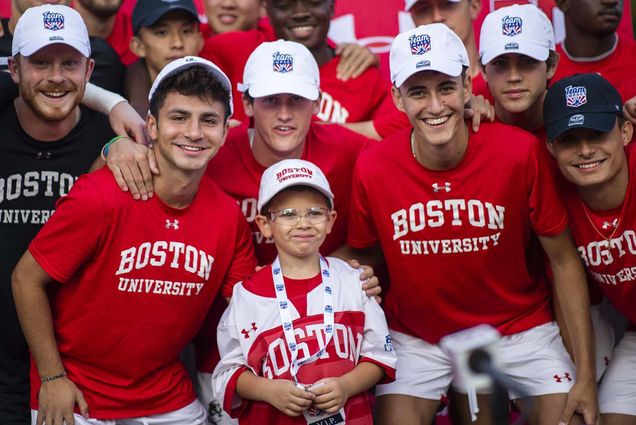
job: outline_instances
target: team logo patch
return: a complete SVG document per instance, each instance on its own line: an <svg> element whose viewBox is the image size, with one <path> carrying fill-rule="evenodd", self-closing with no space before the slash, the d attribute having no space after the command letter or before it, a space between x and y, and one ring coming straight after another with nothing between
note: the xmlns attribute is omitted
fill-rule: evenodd
<svg viewBox="0 0 636 425"><path fill-rule="evenodd" d="M327 325L325 328L325 333L328 334L332 334L333 332L333 326L331 325Z"/></svg>
<svg viewBox="0 0 636 425"><path fill-rule="evenodd" d="M64 17L63 13L51 12L48 11L43 13L43 24L45 29L53 31L61 30L65 28L64 23Z"/></svg>
<svg viewBox="0 0 636 425"><path fill-rule="evenodd" d="M276 275L280 274L281 271L280 268L274 268L273 270L273 274ZM278 290L278 287L277 288Z"/></svg>
<svg viewBox="0 0 636 425"><path fill-rule="evenodd" d="M504 49L507 50L518 50L519 48L519 44L517 43L511 42L513 43L509 43L505 44Z"/></svg>
<svg viewBox="0 0 636 425"><path fill-rule="evenodd" d="M571 107L579 107L587 103L587 91L585 87L581 86L570 86L565 87L565 92L566 106Z"/></svg>
<svg viewBox="0 0 636 425"><path fill-rule="evenodd" d="M568 123L568 127L583 125L585 120L585 119L584 115L578 114L574 115L572 115L569 119Z"/></svg>
<svg viewBox="0 0 636 425"><path fill-rule="evenodd" d="M522 28L523 22L520 17L510 16L505 16L502 20L502 34L510 37L518 35L522 33Z"/></svg>
<svg viewBox="0 0 636 425"><path fill-rule="evenodd" d="M276 284L275 288L276 290L276 291L280 292L284 290L284 285L280 284Z"/></svg>
<svg viewBox="0 0 636 425"><path fill-rule="evenodd" d="M390 334L385 336L384 350L387 352L392 352L393 350L392 342Z"/></svg>
<svg viewBox="0 0 636 425"><path fill-rule="evenodd" d="M322 274L326 277L329 277L330 275L329 270L323 270Z"/></svg>
<svg viewBox="0 0 636 425"><path fill-rule="evenodd" d="M324 311L327 313L333 313L333 309L331 305L325 305Z"/></svg>
<svg viewBox="0 0 636 425"><path fill-rule="evenodd" d="M431 50L431 40L429 35L425 34L416 34L409 37L410 50L412 55L422 55Z"/></svg>
<svg viewBox="0 0 636 425"><path fill-rule="evenodd" d="M330 286L325 286L325 292L328 294L332 294L332 290Z"/></svg>
<svg viewBox="0 0 636 425"><path fill-rule="evenodd" d="M286 322L283 324L283 328L286 332L287 331L291 330L292 324L290 322Z"/></svg>
<svg viewBox="0 0 636 425"><path fill-rule="evenodd" d="M280 301L279 304L280 309L284 309L283 310L288 308L288 304L287 301Z"/></svg>
<svg viewBox="0 0 636 425"><path fill-rule="evenodd" d="M273 71L281 73L287 73L293 71L293 57L291 54L287 54L278 52L273 53Z"/></svg>

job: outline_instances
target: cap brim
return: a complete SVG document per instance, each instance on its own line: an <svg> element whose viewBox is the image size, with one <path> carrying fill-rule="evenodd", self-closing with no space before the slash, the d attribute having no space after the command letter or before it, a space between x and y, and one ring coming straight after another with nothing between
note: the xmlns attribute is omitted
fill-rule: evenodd
<svg viewBox="0 0 636 425"><path fill-rule="evenodd" d="M309 187L318 191L324 195L329 201L331 209L334 209L334 197L333 193L329 192L319 185L307 182L300 183L296 181L292 181L290 184L282 185L279 188L276 192L272 193L264 199L259 199L257 206L259 213L263 207L269 202L279 193L288 188L297 186L299 187L303 186L305 187Z"/></svg>
<svg viewBox="0 0 636 425"><path fill-rule="evenodd" d="M525 41L517 42L512 40L506 43L505 43L500 40L493 46L484 51L481 56L481 62L484 66L497 57L506 54L519 54L527 56L539 61L546 61L549 55L549 50L547 47Z"/></svg>
<svg viewBox="0 0 636 425"><path fill-rule="evenodd" d="M254 98L257 98L286 93L294 94L313 101L319 99L319 89L307 81L298 79L291 76L286 77L282 76L279 81L265 80L256 81L250 85L238 84L238 89L242 92L249 91L249 95Z"/></svg>
<svg viewBox="0 0 636 425"><path fill-rule="evenodd" d="M28 57L41 49L54 44L65 44L75 49L85 57L90 57L90 45L87 44L76 38L66 36L64 39L51 41L52 40L44 40L40 39L25 43L19 50L18 52L13 53L13 57L18 53L25 57Z"/></svg>
<svg viewBox="0 0 636 425"><path fill-rule="evenodd" d="M596 130L605 133L609 132L614 128L618 114L610 112L589 112L580 114L573 113L560 118L546 125L546 132L548 141L552 141L567 131L579 128L584 128Z"/></svg>
<svg viewBox="0 0 636 425"><path fill-rule="evenodd" d="M166 7L162 7L155 9L141 20L133 30L136 34L141 27L150 27L157 23L166 13L178 10L181 10L186 12L193 16L199 22L199 17L197 13L191 9L188 8L181 5L173 5Z"/></svg>
<svg viewBox="0 0 636 425"><path fill-rule="evenodd" d="M408 78L417 73L427 71L435 71L454 77L461 75L462 69L462 64L456 61L452 61L443 59L438 59L428 60L421 57L419 61L412 60L408 65L404 66L396 76L394 82L396 87L400 87Z"/></svg>

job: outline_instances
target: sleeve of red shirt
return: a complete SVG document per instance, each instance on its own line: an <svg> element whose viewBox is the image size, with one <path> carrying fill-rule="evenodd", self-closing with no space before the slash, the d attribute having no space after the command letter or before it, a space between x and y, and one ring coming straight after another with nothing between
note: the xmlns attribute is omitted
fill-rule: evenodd
<svg viewBox="0 0 636 425"><path fill-rule="evenodd" d="M395 133L408 127L411 125L406 114L400 111L393 105L392 111L382 115L376 116L373 121L373 125L377 133L384 139Z"/></svg>
<svg viewBox="0 0 636 425"><path fill-rule="evenodd" d="M562 199L558 196L555 170L543 141L531 135L531 140L527 163L527 187L529 195L530 223L536 234L549 237L558 235L567 227L567 214Z"/></svg>
<svg viewBox="0 0 636 425"><path fill-rule="evenodd" d="M41 267L54 279L59 282L66 282L87 261L94 256L102 238L102 234L108 227L106 223L107 215L106 206L99 190L89 176L81 176L73 186L69 194L59 199L56 204L55 212L29 245L29 251Z"/></svg>
<svg viewBox="0 0 636 425"><path fill-rule="evenodd" d="M362 152L356 163L353 176L352 187L352 191L349 220L349 226L347 234L347 243L354 248L364 248L375 244L378 240L378 236L370 211L367 195L366 186L364 183L361 169L367 156L368 152Z"/></svg>

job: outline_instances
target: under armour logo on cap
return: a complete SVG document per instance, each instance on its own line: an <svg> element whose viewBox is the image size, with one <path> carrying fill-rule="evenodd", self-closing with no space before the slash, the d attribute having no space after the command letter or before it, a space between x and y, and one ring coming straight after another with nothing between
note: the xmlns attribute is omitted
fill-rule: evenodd
<svg viewBox="0 0 636 425"><path fill-rule="evenodd" d="M587 103L587 89L583 86L570 86L565 87L565 91L566 105L569 107L579 107Z"/></svg>
<svg viewBox="0 0 636 425"><path fill-rule="evenodd" d="M506 36L510 36L510 37L518 35L522 33L522 28L523 22L522 18L514 16L506 16L502 18L502 34Z"/></svg>
<svg viewBox="0 0 636 425"><path fill-rule="evenodd" d="M46 30L56 31L64 29L64 15L61 13L47 11L42 14L44 27Z"/></svg>
<svg viewBox="0 0 636 425"><path fill-rule="evenodd" d="M429 35L425 34L415 34L408 38L410 46L411 54L416 55L422 55L427 52L431 50L431 40Z"/></svg>

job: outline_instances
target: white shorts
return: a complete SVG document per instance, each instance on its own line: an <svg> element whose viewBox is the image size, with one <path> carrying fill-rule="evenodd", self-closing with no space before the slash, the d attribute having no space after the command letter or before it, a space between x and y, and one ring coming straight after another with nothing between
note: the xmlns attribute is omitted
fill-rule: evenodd
<svg viewBox="0 0 636 425"><path fill-rule="evenodd" d="M636 415L636 332L626 332L623 338L615 348L613 357L609 364L602 381L599 390L599 407L601 413L609 413L631 415Z"/></svg>
<svg viewBox="0 0 636 425"><path fill-rule="evenodd" d="M110 420L86 419L80 415L74 414L75 425L181 425L185 424L192 425L207 425L207 416L205 408L199 401L195 400L194 402L180 409L171 412L141 417L122 419ZM32 425L36 424L38 410L31 410L31 421Z"/></svg>
<svg viewBox="0 0 636 425"><path fill-rule="evenodd" d="M550 322L533 328L523 332L503 337L496 344L503 371L529 396L569 392L575 381L575 368L564 346L556 323ZM446 392L454 376L451 358L436 345L430 344L421 339L391 330L392 343L397 355L396 380L391 383L376 386L376 396L387 394L403 394L428 399L439 400ZM510 399L520 398L520 394L511 392ZM459 391L465 392L460 383Z"/></svg>
<svg viewBox="0 0 636 425"><path fill-rule="evenodd" d="M613 354L615 342L615 338L614 329L607 314L608 302L605 298L604 301L598 304L592 305L590 309L593 327L595 335L596 361L596 374L597 382L600 381Z"/></svg>

